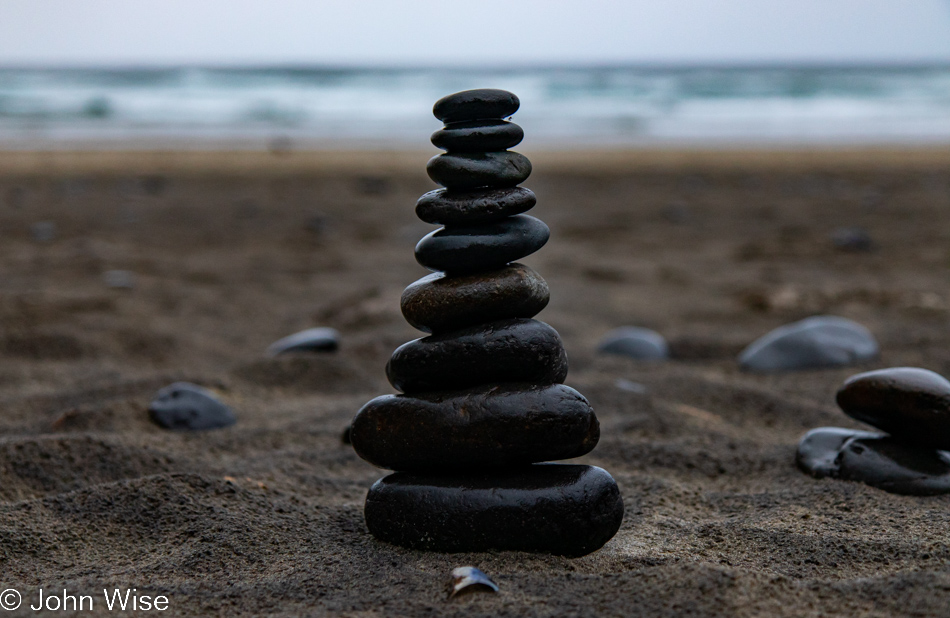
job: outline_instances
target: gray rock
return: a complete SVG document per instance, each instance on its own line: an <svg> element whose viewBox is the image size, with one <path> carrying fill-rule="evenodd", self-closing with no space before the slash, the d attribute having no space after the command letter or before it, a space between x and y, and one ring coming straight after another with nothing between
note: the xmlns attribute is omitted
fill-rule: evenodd
<svg viewBox="0 0 950 618"><path fill-rule="evenodd" d="M950 493L950 453L943 451L900 442L891 436L835 427L822 427L810 431L800 440L795 460L800 469L817 478L826 477L859 482L893 493L907 495L933 495Z"/></svg>
<svg viewBox="0 0 950 618"><path fill-rule="evenodd" d="M337 350L339 345L339 334L334 328L318 327L304 330L281 339L271 344L267 349L268 355L272 356L292 352L325 352Z"/></svg>
<svg viewBox="0 0 950 618"><path fill-rule="evenodd" d="M669 351L667 343L663 336L652 330L640 327L624 326L609 332L597 347L598 352L627 356L634 359L655 361L669 359Z"/></svg>
<svg viewBox="0 0 950 618"><path fill-rule="evenodd" d="M194 384L183 382L177 382L158 391L157 395L149 405L148 411L153 422L166 429L185 431L206 430L226 427L232 425L237 421L231 409L215 397L210 391Z"/></svg>
<svg viewBox="0 0 950 618"><path fill-rule="evenodd" d="M55 222L49 221L40 221L31 225L30 230L33 239L39 242L49 242L55 239L57 234L57 228Z"/></svg>
<svg viewBox="0 0 950 618"><path fill-rule="evenodd" d="M851 320L834 316L816 316L777 328L750 344L739 356L739 363L743 370L758 372L772 372L824 368L849 365L873 359L879 354L879 347L874 337L865 327Z"/></svg>
<svg viewBox="0 0 950 618"><path fill-rule="evenodd" d="M134 289L134 276L132 272L125 270L110 270L104 272L102 278L106 286L113 289Z"/></svg>

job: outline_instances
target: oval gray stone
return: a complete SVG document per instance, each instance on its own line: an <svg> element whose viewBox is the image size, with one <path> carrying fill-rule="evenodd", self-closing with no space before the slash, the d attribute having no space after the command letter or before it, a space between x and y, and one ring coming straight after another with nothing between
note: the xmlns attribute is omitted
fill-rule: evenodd
<svg viewBox="0 0 950 618"><path fill-rule="evenodd" d="M950 381L935 372L919 368L899 367L879 370L858 374L847 379L837 393L836 400L841 409L851 417L876 427L892 435L895 439L932 448L950 450Z"/></svg>
<svg viewBox="0 0 950 618"><path fill-rule="evenodd" d="M477 225L440 228L423 237L415 247L415 257L419 264L431 270L453 273L467 273L493 270L534 253L546 244L550 236L550 230L542 221L529 215L517 215L496 222Z"/></svg>
<svg viewBox="0 0 950 618"><path fill-rule="evenodd" d="M492 322L413 340L396 349L386 367L387 378L396 389L405 392L437 391L458 389L498 382L526 382L543 385L563 382L568 370L567 356L560 338L555 330L543 322L527 319L512 319Z"/></svg>
<svg viewBox="0 0 950 618"><path fill-rule="evenodd" d="M903 443L890 436L841 428L823 427L809 431L800 441L796 456L797 465L804 471L818 478L826 477L859 482L893 493L907 495L933 495L950 493L950 453L941 450L924 448L915 445Z"/></svg>
<svg viewBox="0 0 950 618"><path fill-rule="evenodd" d="M471 225L496 221L528 211L536 205L536 195L530 190L523 187L511 187L499 189L489 189L466 192L451 191L443 188L428 192L419 198L416 205L416 215L425 222L446 225Z"/></svg>
<svg viewBox="0 0 950 618"><path fill-rule="evenodd" d="M185 382L177 382L159 390L149 405L148 410L151 420L163 428L182 431L215 429L233 425L237 419L230 408L220 401L209 391L197 385Z"/></svg>
<svg viewBox="0 0 950 618"><path fill-rule="evenodd" d="M403 314L409 324L425 332L439 332L506 318L531 318L540 312L549 302L549 290L545 281L532 268L516 263L495 271L469 275L449 276L439 272L424 277L409 285L403 292L400 303Z"/></svg>
<svg viewBox="0 0 950 618"><path fill-rule="evenodd" d="M267 349L268 355L272 356L292 352L319 352L334 351L338 349L339 341L339 334L335 329L323 327L317 327L304 330L281 339L271 344Z"/></svg>
<svg viewBox="0 0 950 618"><path fill-rule="evenodd" d="M524 182L530 175L532 167L527 157L514 151L467 153L451 153L441 154L431 158L427 164L427 173L434 182L453 190L465 191L485 187L495 188L512 187Z"/></svg>
<svg viewBox="0 0 950 618"><path fill-rule="evenodd" d="M862 325L844 318L833 316L816 316L777 328L749 345L739 356L740 366L745 370L759 372L772 372L823 368L849 365L873 359L878 355L879 347L873 335Z"/></svg>
<svg viewBox="0 0 950 618"><path fill-rule="evenodd" d="M598 352L620 355L639 360L655 361L669 359L669 350L667 342L659 333L646 328L630 326L624 326L610 331L602 340L597 348Z"/></svg>
<svg viewBox="0 0 950 618"><path fill-rule="evenodd" d="M452 152L482 152L501 151L518 145L524 137L523 129L517 124L501 120L476 120L450 124L432 134L431 139L432 144L439 148Z"/></svg>
<svg viewBox="0 0 950 618"><path fill-rule="evenodd" d="M376 481L367 495L364 512L368 530L380 540L409 548L443 552L479 552L493 550L543 552L574 557L588 554L600 548L616 534L623 520L624 504L615 480L603 469L591 466L556 464L536 464L505 471L482 474L476 471L458 475L398 472Z"/></svg>
<svg viewBox="0 0 950 618"><path fill-rule="evenodd" d="M518 110L520 102L516 94L500 89L472 89L451 94L441 98L433 105L433 112L434 116L445 123L459 122L480 119L498 119L510 116Z"/></svg>
<svg viewBox="0 0 950 618"><path fill-rule="evenodd" d="M579 457L591 451L599 440L599 424L587 400L575 390L562 384L544 386L505 383L480 386L468 390L407 395L387 395L373 399L361 408L352 423L351 438L354 449L363 459L379 467L407 471L496 468Z"/></svg>

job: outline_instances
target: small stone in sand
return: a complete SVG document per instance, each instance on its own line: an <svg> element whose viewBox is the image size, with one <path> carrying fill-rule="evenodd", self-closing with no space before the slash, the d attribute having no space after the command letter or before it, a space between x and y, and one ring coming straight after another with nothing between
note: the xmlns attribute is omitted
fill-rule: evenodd
<svg viewBox="0 0 950 618"><path fill-rule="evenodd" d="M499 588L484 572L474 567L469 566L453 568L452 575L452 589L450 594L450 598L455 596L460 593L478 590L498 592Z"/></svg>
<svg viewBox="0 0 950 618"><path fill-rule="evenodd" d="M104 272L102 276L104 284L108 287L114 289L134 289L134 277L133 273L127 270L110 270Z"/></svg>
<svg viewBox="0 0 950 618"><path fill-rule="evenodd" d="M329 352L337 350L339 345L339 334L334 328L317 327L304 330L281 339L271 344L267 349L267 354L273 356L293 352Z"/></svg>
<svg viewBox="0 0 950 618"><path fill-rule="evenodd" d="M816 316L782 326L768 333L751 344L739 355L739 362L742 369L755 372L772 372L824 368L849 365L873 359L878 355L879 347L872 334L862 325L844 318L833 316Z"/></svg>
<svg viewBox="0 0 950 618"><path fill-rule="evenodd" d="M865 229L858 227L842 227L834 230L831 235L831 239L834 246L839 250L851 252L866 252L874 250L874 243L869 233Z"/></svg>
<svg viewBox="0 0 950 618"><path fill-rule="evenodd" d="M230 408L216 398L210 391L197 385L185 382L176 382L158 391L157 395L149 405L148 411L152 420L163 428L183 431L206 430L226 427L236 423L236 417Z"/></svg>
<svg viewBox="0 0 950 618"><path fill-rule="evenodd" d="M823 427L809 431L800 441L795 460L802 470L818 478L826 477L861 482L892 493L908 495L933 495L950 493L950 453L899 442L893 437L861 431L831 427Z"/></svg>
<svg viewBox="0 0 950 618"><path fill-rule="evenodd" d="M625 356L634 359L652 361L669 359L669 347L663 336L656 332L646 328L630 326L625 326L613 330L606 334L597 348L598 352Z"/></svg>
<svg viewBox="0 0 950 618"><path fill-rule="evenodd" d="M838 392L836 397L838 405L849 416L883 430L902 442L938 449L950 450L950 382L942 376L926 369L907 367L897 367L862 373L848 378Z"/></svg>
<svg viewBox="0 0 950 618"><path fill-rule="evenodd" d="M55 223L51 221L42 221L34 223L30 227L31 236L38 242L49 242L55 239L57 234L57 228Z"/></svg>

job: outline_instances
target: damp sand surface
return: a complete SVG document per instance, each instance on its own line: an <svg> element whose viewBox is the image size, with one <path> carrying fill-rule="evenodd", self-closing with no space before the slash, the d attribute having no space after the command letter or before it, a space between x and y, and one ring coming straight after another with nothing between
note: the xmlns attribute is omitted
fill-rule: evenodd
<svg viewBox="0 0 950 618"><path fill-rule="evenodd" d="M95 596L95 614L108 614L100 590L119 587L168 598L174 615L509 616L934 616L950 607L950 497L898 497L857 483L810 479L793 466L796 441L813 426L861 427L834 407L834 390L851 373L889 366L919 366L950 375L950 153L936 150L530 153L536 171L525 184L539 196L534 214L551 227L550 244L524 261L549 281L552 301L539 317L560 331L572 363L567 383L587 395L603 424L600 446L579 461L610 470L625 497L626 516L619 534L597 553L577 559L509 552L447 555L410 551L374 541L362 521L362 498L382 472L359 459L339 437L357 409L373 396L392 392L382 371L392 349L418 335L399 314L402 288L427 273L413 259L412 247L432 227L414 218L415 199L434 187L423 169L430 152L415 153L0 153L0 588L16 588L33 604L39 588ZM816 314L837 314L865 324L881 343L881 358L854 368L762 375L741 373L734 358L746 344L775 327ZM180 379L211 388L239 417L234 427L202 433L170 433L150 423L145 408L157 389ZM621 324L651 327L667 336L675 360L651 365L593 353L599 338ZM264 350L276 339L313 326L334 327L342 337L338 353L268 358ZM468 564L487 572L501 590L447 599L450 572ZM861 227L874 241L870 251L835 248L834 230Z"/></svg>

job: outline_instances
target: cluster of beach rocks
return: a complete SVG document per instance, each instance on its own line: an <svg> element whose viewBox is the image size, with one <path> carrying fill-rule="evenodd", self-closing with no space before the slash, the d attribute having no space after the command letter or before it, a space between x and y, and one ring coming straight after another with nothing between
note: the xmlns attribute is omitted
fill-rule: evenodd
<svg viewBox="0 0 950 618"><path fill-rule="evenodd" d="M797 452L797 463L802 470L818 478L827 477L858 481L898 494L930 495L950 492L950 428L950 381L934 372L921 368L897 367L857 374L845 381L836 396L839 407L849 416L885 432L879 433L832 427L824 427L811 430L800 441Z"/></svg>
<svg viewBox="0 0 950 618"><path fill-rule="evenodd" d="M504 90L482 89L455 93L436 102L433 112L446 126L432 135L432 144L447 151L428 161L429 176L444 188L426 193L417 201L416 214L424 221L445 226L424 237L415 248L417 262L435 272L406 287L400 305L407 322L430 335L401 345L385 367L388 379L402 394L374 398L357 413L349 432L355 452L374 465L397 471L373 484L365 503L365 520L371 533L382 540L408 547L440 551L525 550L576 556L596 551L616 533L623 518L623 503L616 484L608 472L592 466L540 463L577 457L592 451L599 438L599 423L586 398L563 383L569 366L559 334L547 324L531 319L549 303L549 287L537 272L515 261L539 250L550 237L545 223L524 213L536 204L534 192L518 186L531 172L531 163L521 154L508 150L522 141L523 130L506 119L520 107L518 97Z"/></svg>

